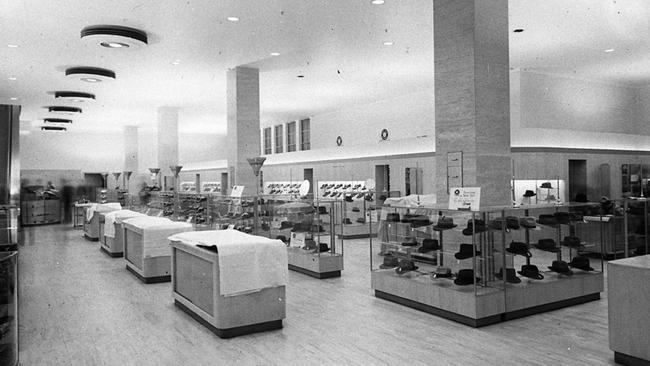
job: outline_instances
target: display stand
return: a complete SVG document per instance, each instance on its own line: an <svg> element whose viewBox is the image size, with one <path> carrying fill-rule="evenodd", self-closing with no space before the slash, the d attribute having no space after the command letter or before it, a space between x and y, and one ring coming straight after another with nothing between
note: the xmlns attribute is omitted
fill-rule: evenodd
<svg viewBox="0 0 650 366"><path fill-rule="evenodd" d="M125 220L135 217L140 217L145 216L140 213L128 210L120 210L114 212L102 214L103 220L103 230L101 230L100 249L108 255L114 258L121 257L123 256L124 246L124 233L122 223ZM112 225L114 226L114 237L106 236L107 215L113 215ZM102 224L100 218L100 226Z"/></svg>

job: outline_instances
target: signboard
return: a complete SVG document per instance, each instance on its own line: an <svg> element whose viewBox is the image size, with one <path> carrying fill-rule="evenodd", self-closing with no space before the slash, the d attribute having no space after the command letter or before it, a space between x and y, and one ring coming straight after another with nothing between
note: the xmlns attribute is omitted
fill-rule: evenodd
<svg viewBox="0 0 650 366"><path fill-rule="evenodd" d="M481 187L450 187L449 210L461 210L478 211L480 207L480 195Z"/></svg>
<svg viewBox="0 0 650 366"><path fill-rule="evenodd" d="M236 185L232 187L231 195L231 198L241 198L244 190L245 186Z"/></svg>

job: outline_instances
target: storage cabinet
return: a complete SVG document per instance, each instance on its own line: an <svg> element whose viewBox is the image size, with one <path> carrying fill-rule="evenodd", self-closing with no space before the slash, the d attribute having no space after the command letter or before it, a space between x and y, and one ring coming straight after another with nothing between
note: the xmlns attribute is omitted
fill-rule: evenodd
<svg viewBox="0 0 650 366"><path fill-rule="evenodd" d="M21 216L22 225L34 225L56 223L61 222L61 204L59 199L42 199L38 200L26 201L21 202Z"/></svg>

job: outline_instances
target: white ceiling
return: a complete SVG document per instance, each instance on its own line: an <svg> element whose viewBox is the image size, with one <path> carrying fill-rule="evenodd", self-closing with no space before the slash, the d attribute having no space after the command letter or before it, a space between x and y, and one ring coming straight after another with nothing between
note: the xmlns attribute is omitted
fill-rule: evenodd
<svg viewBox="0 0 650 366"><path fill-rule="evenodd" d="M83 104L84 114L74 118L74 129L120 129L124 125L154 126L158 106L180 106L181 131L226 132L226 70L241 65L259 67L260 73L262 121L285 121L357 104L433 88L433 0L387 0L383 6L371 5L369 0L97 0L0 0L0 103L22 105L24 123L37 125L48 114L43 106L60 105L48 91L67 90L96 93L97 102ZM635 85L650 84L650 0L510 0L510 29L523 28L523 33L511 33L511 67L529 70ZM139 49L107 49L80 39L80 29L95 24L111 24L140 28L149 34L149 45ZM116 81L90 84L64 76L64 69L72 66L90 66L108 68L118 73ZM241 20L235 23L226 20L226 16L238 16ZM393 46L382 45L385 40L394 42ZM281 56L270 56L270 52L279 52Z"/></svg>

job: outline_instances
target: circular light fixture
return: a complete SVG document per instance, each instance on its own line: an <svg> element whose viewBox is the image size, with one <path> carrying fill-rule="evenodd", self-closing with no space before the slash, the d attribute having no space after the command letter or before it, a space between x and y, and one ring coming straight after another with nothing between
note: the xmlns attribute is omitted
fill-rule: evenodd
<svg viewBox="0 0 650 366"><path fill-rule="evenodd" d="M603 52L610 53L615 51L615 49L607 49Z"/></svg>
<svg viewBox="0 0 650 366"><path fill-rule="evenodd" d="M82 113L82 109L77 107L63 106L49 106L44 108L48 108L48 112L58 113L67 114Z"/></svg>
<svg viewBox="0 0 650 366"><path fill-rule="evenodd" d="M12 48L17 48L20 46L16 44L8 44L7 47Z"/></svg>
<svg viewBox="0 0 650 366"><path fill-rule="evenodd" d="M55 118L45 118L43 119L44 123L72 123L72 121L71 119Z"/></svg>
<svg viewBox="0 0 650 366"><path fill-rule="evenodd" d="M10 100L15 101L19 99L16 97L11 97Z"/></svg>
<svg viewBox="0 0 650 366"><path fill-rule="evenodd" d="M74 67L68 68L65 72L66 76L75 76L80 78L80 80L88 82L102 82L100 81L115 79L117 75L112 71L107 69L92 67Z"/></svg>
<svg viewBox="0 0 650 366"><path fill-rule="evenodd" d="M115 25L94 25L83 28L80 33L81 38L92 42L96 42L103 47L110 48L137 48L148 44L148 40L147 33L139 29Z"/></svg>
<svg viewBox="0 0 650 366"><path fill-rule="evenodd" d="M67 128L63 127L55 126L42 126L41 129L43 131L59 131L63 132L67 131Z"/></svg>
<svg viewBox="0 0 650 366"><path fill-rule="evenodd" d="M516 29L514 29L513 32L516 33L520 33L524 31L524 29L518 28Z"/></svg>
<svg viewBox="0 0 650 366"><path fill-rule="evenodd" d="M372 0L371 3L371 4L376 5L382 5L386 2L383 0Z"/></svg>
<svg viewBox="0 0 650 366"><path fill-rule="evenodd" d="M390 41L387 41L383 42L383 45L387 46L391 46L394 45L394 42Z"/></svg>
<svg viewBox="0 0 650 366"><path fill-rule="evenodd" d="M240 17L231 16L227 17L227 20L231 22L237 22L241 19L238 18Z"/></svg>
<svg viewBox="0 0 650 366"><path fill-rule="evenodd" d="M277 52L273 52L269 54L272 56L278 56L281 54Z"/></svg>
<svg viewBox="0 0 650 366"><path fill-rule="evenodd" d="M73 91L55 91L54 94L57 99L69 100L75 102L83 102L87 100L95 100L95 95L90 93L79 92Z"/></svg>

